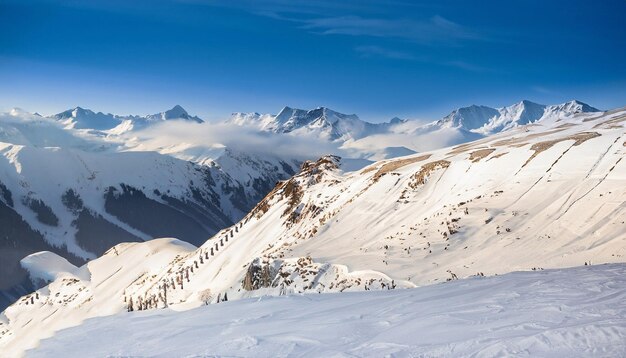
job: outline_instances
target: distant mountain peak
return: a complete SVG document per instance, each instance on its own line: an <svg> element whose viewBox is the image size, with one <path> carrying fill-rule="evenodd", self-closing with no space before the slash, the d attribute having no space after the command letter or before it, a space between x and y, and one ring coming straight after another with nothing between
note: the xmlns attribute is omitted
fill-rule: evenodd
<svg viewBox="0 0 626 358"><path fill-rule="evenodd" d="M564 108L568 108L577 110L580 112L600 112L602 111L585 103L581 101L574 99L560 105L558 106L563 106Z"/></svg>
<svg viewBox="0 0 626 358"><path fill-rule="evenodd" d="M169 110L155 114L146 116L146 119L150 121L158 121L175 120L182 119L192 121L199 123L203 123L203 120L196 116L192 116L181 106L177 104Z"/></svg>
<svg viewBox="0 0 626 358"><path fill-rule="evenodd" d="M437 122L437 124L443 127L458 127L466 129L473 129L481 127L491 119L499 115L499 113L497 109L481 105L476 105L474 104L469 106L458 108L442 119Z"/></svg>
<svg viewBox="0 0 626 358"><path fill-rule="evenodd" d="M589 112L597 112L600 111L582 102L575 100L556 105L549 106L536 103L526 99L509 106L500 108L494 108L478 105L474 105L458 108L436 123L439 127L454 128L458 128L485 134L493 133L512 128L516 126L531 123L548 118L558 118L578 113Z"/></svg>
<svg viewBox="0 0 626 358"><path fill-rule="evenodd" d="M519 104L524 105L537 105L541 106L541 105L535 102L525 99L524 99L520 101Z"/></svg>
<svg viewBox="0 0 626 358"><path fill-rule="evenodd" d="M167 118L183 118L189 116L188 112L181 106L177 104L169 110L168 110L164 112Z"/></svg>
<svg viewBox="0 0 626 358"><path fill-rule="evenodd" d="M390 124L395 125L397 124L406 123L407 121L408 120L397 117L393 117L389 122Z"/></svg>

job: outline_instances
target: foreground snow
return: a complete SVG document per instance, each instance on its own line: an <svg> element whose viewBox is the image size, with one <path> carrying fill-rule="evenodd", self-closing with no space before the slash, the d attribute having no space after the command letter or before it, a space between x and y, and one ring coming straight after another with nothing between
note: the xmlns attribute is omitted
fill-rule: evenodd
<svg viewBox="0 0 626 358"><path fill-rule="evenodd" d="M488 278L473 278L414 289L280 297L241 300L206 306L184 312L158 310L91 319L80 326L62 331L52 338L42 341L38 349L27 352L28 357L143 356L244 356L269 357L293 355L330 356L504 356L623 356L626 352L626 264L611 264L555 270L519 272Z"/></svg>

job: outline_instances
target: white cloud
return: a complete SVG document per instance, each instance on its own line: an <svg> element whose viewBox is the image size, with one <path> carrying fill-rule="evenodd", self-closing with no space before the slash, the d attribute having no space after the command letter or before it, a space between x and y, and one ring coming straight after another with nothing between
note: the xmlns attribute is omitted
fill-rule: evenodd
<svg viewBox="0 0 626 358"><path fill-rule="evenodd" d="M241 126L223 123L193 123L177 121L171 121L155 125L139 131L133 132L127 135L129 141L135 140L141 143L143 148L151 149L171 147L183 144L187 146L203 147L207 149L225 147L238 151L254 154L272 155L285 158L306 159L316 159L324 155L333 153L342 154L343 150L339 150L338 145L321 139L285 134L277 134L269 132L262 132L255 128L247 126Z"/></svg>

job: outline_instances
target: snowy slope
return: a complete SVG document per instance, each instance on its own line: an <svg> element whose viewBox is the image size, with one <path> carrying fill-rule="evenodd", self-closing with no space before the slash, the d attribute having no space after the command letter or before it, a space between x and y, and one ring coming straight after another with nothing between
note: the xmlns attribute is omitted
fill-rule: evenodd
<svg viewBox="0 0 626 358"><path fill-rule="evenodd" d="M127 135L113 135L103 130L83 129L87 126L97 128L113 116L78 108L56 117L43 117L18 110L0 115L0 254L3 264L0 268L0 307L3 308L33 288L19 262L25 255L42 250L54 251L77 265L98 256L118 242L149 240L155 237L174 236L199 245L219 230L239 220L268 193L277 181L293 175L301 161L286 156L282 158L243 153L223 147L218 153L204 151L197 157L127 146ZM151 119L133 119L158 123L178 118L200 126L178 106Z"/></svg>
<svg viewBox="0 0 626 358"><path fill-rule="evenodd" d="M234 356L279 357L295 356L422 357L450 356L465 357L519 356L523 357L560 356L565 357L626 356L626 266L614 264L537 272L521 272L486 278L477 278L409 290L297 296L243 300L202 307L185 312L159 311L124 314L88 320L79 327L61 331L52 338L42 341L39 347L27 353L27 357L143 356L160 357L185 356Z"/></svg>
<svg viewBox="0 0 626 358"><path fill-rule="evenodd" d="M624 261L626 253L626 186L625 137L626 110L622 109L601 114L581 115L521 127L463 145L376 163L357 172L343 173L339 168L340 159L332 156L304 164L299 175L282 182L241 221L221 231L197 249L178 250L178 240L119 245L87 265L91 279L58 280L6 309L0 331L0 347L16 352L36 345L39 339L91 317L113 314L129 310L147 310L166 307L179 311L209 303L267 295L357 291L415 287L475 276L489 276L522 270L534 270ZM46 319L34 334L25 335L29 322ZM153 254L160 258L151 264Z"/></svg>

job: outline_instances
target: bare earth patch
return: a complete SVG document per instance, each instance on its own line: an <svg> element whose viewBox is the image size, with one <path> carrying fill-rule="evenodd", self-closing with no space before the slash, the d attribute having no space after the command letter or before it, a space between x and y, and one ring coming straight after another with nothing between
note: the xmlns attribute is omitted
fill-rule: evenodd
<svg viewBox="0 0 626 358"><path fill-rule="evenodd" d="M380 163L375 163L363 169L362 168L361 174L365 174L375 170L378 169L378 164Z"/></svg>
<svg viewBox="0 0 626 358"><path fill-rule="evenodd" d="M516 144L524 143L522 146L527 144L525 143L532 139L549 135L563 131L566 128L560 128L552 130L543 132L533 133L523 137L515 137L499 141L492 143L492 145L497 146L513 146Z"/></svg>
<svg viewBox="0 0 626 358"><path fill-rule="evenodd" d="M597 124L592 128L599 128L601 127L609 129L614 128L613 126L618 124L619 123L626 121L626 115L622 115L624 116L619 116L609 120Z"/></svg>
<svg viewBox="0 0 626 358"><path fill-rule="evenodd" d="M390 172L398 169L407 165L426 160L426 159L430 158L431 154L426 154L421 156L409 158L402 159L389 162L380 167L377 173L374 175L373 180L376 181L382 176Z"/></svg>
<svg viewBox="0 0 626 358"><path fill-rule="evenodd" d="M490 160L499 158L509 153L507 152L503 152L492 156L492 157L487 160L488 161Z"/></svg>
<svg viewBox="0 0 626 358"><path fill-rule="evenodd" d="M474 163L478 162L492 153L497 149L494 148L491 148L487 149L483 149L475 151L471 153L469 159Z"/></svg>
<svg viewBox="0 0 626 358"><path fill-rule="evenodd" d="M426 183L426 178L434 171L438 169L444 169L450 167L450 162L446 160L439 160L425 164L421 167L420 171L413 175L413 181L409 183L409 186L414 189L418 186Z"/></svg>
<svg viewBox="0 0 626 358"><path fill-rule="evenodd" d="M531 148L534 152L529 159L521 166L524 167L533 159L539 154L544 151L549 149L556 144L565 141L570 140L574 140L573 146L577 146L581 144L590 139L600 136L600 134L596 132L583 132L549 141L540 142L533 144Z"/></svg>
<svg viewBox="0 0 626 358"><path fill-rule="evenodd" d="M565 123L563 124L562 124L556 127L557 128L568 128L576 126L580 125L579 124L573 123Z"/></svg>
<svg viewBox="0 0 626 358"><path fill-rule="evenodd" d="M479 146L479 144L474 142L471 142L466 144L455 147L448 153L445 154L448 156L453 156L459 154L461 154L473 149L478 149L487 148L484 146Z"/></svg>

